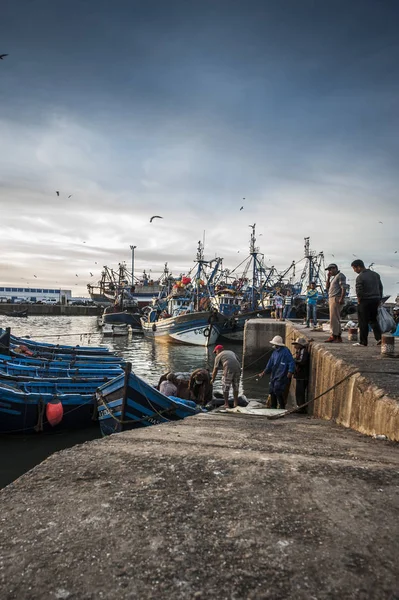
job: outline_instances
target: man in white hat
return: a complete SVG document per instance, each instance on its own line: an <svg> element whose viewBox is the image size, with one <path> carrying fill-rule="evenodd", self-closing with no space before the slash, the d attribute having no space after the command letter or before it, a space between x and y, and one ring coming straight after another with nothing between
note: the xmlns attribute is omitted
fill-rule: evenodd
<svg viewBox="0 0 399 600"><path fill-rule="evenodd" d="M308 385L309 378L310 358L307 339L299 337L293 343L295 351L294 355L295 365L295 370L294 377L296 381L295 397L297 406L299 407L306 403L306 392ZM307 413L307 407L303 407L300 412Z"/></svg>
<svg viewBox="0 0 399 600"><path fill-rule="evenodd" d="M285 345L281 336L275 336L270 342L274 350L264 370L259 375L260 379L266 374L271 374L269 385L269 391L271 398L271 408L278 408L285 409L286 400L285 395L285 391L292 377L295 370L295 363L292 355L290 351Z"/></svg>

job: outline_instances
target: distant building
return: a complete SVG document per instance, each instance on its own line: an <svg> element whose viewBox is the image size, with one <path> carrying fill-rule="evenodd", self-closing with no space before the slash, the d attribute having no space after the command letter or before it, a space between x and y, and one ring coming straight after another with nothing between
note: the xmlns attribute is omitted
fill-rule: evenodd
<svg viewBox="0 0 399 600"><path fill-rule="evenodd" d="M0 286L0 299L4 301L5 298L8 302L21 301L28 301L35 302L45 300L55 299L58 302L66 304L71 298L72 296L71 290L44 288L21 288L9 286Z"/></svg>

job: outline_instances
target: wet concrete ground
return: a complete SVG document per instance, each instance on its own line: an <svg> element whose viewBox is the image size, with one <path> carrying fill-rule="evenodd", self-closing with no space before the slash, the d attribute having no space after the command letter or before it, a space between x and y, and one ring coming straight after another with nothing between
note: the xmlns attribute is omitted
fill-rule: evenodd
<svg viewBox="0 0 399 600"><path fill-rule="evenodd" d="M399 459L397 443L376 440L327 422L297 415L272 422L260 417L209 414L94 441L56 454L0 492L1 509L0 554L0 594L2 599L118 599L142 598L299 599L398 599L399 586L398 559Z"/></svg>

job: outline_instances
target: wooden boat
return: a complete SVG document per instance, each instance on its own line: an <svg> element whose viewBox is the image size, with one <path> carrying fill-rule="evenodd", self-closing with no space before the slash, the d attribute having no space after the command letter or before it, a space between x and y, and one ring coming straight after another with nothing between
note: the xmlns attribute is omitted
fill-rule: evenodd
<svg viewBox="0 0 399 600"><path fill-rule="evenodd" d="M53 368L68 369L94 369L99 370L119 368L124 364L123 358L118 360L118 361L110 363L104 363L100 361L92 361L66 360L48 360L40 358L28 357L22 355L10 356L0 354L0 365L20 365L36 367L43 369Z"/></svg>
<svg viewBox="0 0 399 600"><path fill-rule="evenodd" d="M39 378L44 377L48 378L89 377L99 379L103 377L114 378L124 372L120 367L96 369L97 368L64 368L56 367L42 368L35 366L30 366L6 363L1 364L1 371L9 375L19 375L32 378Z"/></svg>
<svg viewBox="0 0 399 600"><path fill-rule="evenodd" d="M193 402L165 396L131 371L131 364L128 363L124 374L102 386L96 392L96 396L99 422L101 431L104 436L132 429L178 420L197 414L202 411Z"/></svg>
<svg viewBox="0 0 399 600"><path fill-rule="evenodd" d="M49 394L55 395L68 394L79 394L81 395L94 394L97 388L104 384L104 380L97 380L77 382L71 379L65 382L53 381L55 380L48 381L39 379L34 381L3 381L0 375L0 387L8 386L15 389L28 393Z"/></svg>
<svg viewBox="0 0 399 600"><path fill-rule="evenodd" d="M92 376L84 376L80 375L76 376L69 376L65 375L58 377L52 377L53 374L47 375L42 374L41 376L32 375L32 373L28 372L23 375L9 373L0 367L0 381L9 384L14 385L15 382L42 382L46 383L47 382L55 384L89 383L94 385L97 387L114 378L114 375L105 375L101 372L97 372Z"/></svg>
<svg viewBox="0 0 399 600"><path fill-rule="evenodd" d="M25 354L23 350L21 350L21 346L13 346L10 350L10 356L14 358L29 358L29 357L44 361L66 361L70 362L75 361L81 363L87 364L92 362L97 364L100 363L105 366L111 366L122 363L123 359L110 353L102 355L76 354L65 353L67 354L41 351ZM3 349L1 354L4 354Z"/></svg>
<svg viewBox="0 0 399 600"><path fill-rule="evenodd" d="M80 354L103 355L108 353L109 349L104 346L97 347L87 346L72 346L56 344L50 344L50 343L34 341L29 339L17 337L11 334L10 337L10 344L17 346L24 345L30 350L35 352L42 351L50 351L56 353L56 352L72 354ZM6 334L6 330L0 328L0 338Z"/></svg>
<svg viewBox="0 0 399 600"><path fill-rule="evenodd" d="M83 394L73 394L33 393L15 389L4 385L0 387L0 433L27 433L64 429L72 429L90 426L95 416L95 397L93 393ZM61 409L62 417L61 422L54 427L51 424L51 410L55 405Z"/></svg>

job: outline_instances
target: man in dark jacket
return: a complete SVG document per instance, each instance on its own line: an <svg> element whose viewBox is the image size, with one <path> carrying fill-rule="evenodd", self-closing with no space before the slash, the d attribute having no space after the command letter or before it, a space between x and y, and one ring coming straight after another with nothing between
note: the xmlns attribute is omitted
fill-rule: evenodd
<svg viewBox="0 0 399 600"><path fill-rule="evenodd" d="M309 381L310 357L307 340L304 338L297 338L293 344L295 351L294 355L295 367L294 377L296 381L296 386L295 397L297 406L300 407L306 403L306 393ZM307 405L297 412L307 413Z"/></svg>
<svg viewBox="0 0 399 600"><path fill-rule="evenodd" d="M281 336L275 336L270 342L274 350L264 370L258 375L260 379L266 374L270 374L269 391L271 398L271 408L278 408L285 409L286 401L285 391L292 377L295 370L295 363L292 355L290 351L285 345Z"/></svg>
<svg viewBox="0 0 399 600"><path fill-rule="evenodd" d="M358 275L356 279L356 293L358 301L358 322L360 339L359 343L353 344L359 346L367 346L368 342L369 324L371 325L377 344L381 344L381 330L377 320L378 308L382 298L383 292L383 288L379 274L366 268L362 260L356 259L351 264L353 269Z"/></svg>

